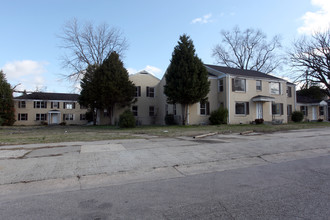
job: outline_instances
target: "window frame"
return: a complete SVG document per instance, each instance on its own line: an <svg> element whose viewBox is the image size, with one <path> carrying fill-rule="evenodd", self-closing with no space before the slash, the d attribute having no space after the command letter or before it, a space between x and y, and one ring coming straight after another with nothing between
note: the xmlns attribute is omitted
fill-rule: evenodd
<svg viewBox="0 0 330 220"><path fill-rule="evenodd" d="M287 97L290 97L291 99L292 95L292 87L288 86L287 87Z"/></svg>
<svg viewBox="0 0 330 220"><path fill-rule="evenodd" d="M134 97L141 97L141 86L135 86L135 92Z"/></svg>
<svg viewBox="0 0 330 220"><path fill-rule="evenodd" d="M224 90L224 80L222 79L218 79L218 92L223 92Z"/></svg>
<svg viewBox="0 0 330 220"><path fill-rule="evenodd" d="M147 92L146 90L146 96L149 97L154 98L155 96L155 88L153 87L146 87Z"/></svg>
<svg viewBox="0 0 330 220"><path fill-rule="evenodd" d="M134 116L138 116L138 106L137 105L133 105L132 108L132 112Z"/></svg>
<svg viewBox="0 0 330 220"><path fill-rule="evenodd" d="M67 113L69 114L63 114L63 121L73 121L74 119L74 114Z"/></svg>
<svg viewBox="0 0 330 220"><path fill-rule="evenodd" d="M247 84L246 84L247 82L245 78L237 77L235 78L233 78L232 81L232 91L237 92L246 92L247 90ZM244 85L244 89L242 90L236 85L240 84L240 86ZM244 81L244 84L242 84L242 81ZM239 81L240 83L237 82Z"/></svg>
<svg viewBox="0 0 330 220"><path fill-rule="evenodd" d="M319 116L324 116L325 115L324 106L319 106Z"/></svg>
<svg viewBox="0 0 330 220"><path fill-rule="evenodd" d="M302 105L301 107L300 105L300 110L303 114L304 116L308 116L308 106L304 105Z"/></svg>
<svg viewBox="0 0 330 220"><path fill-rule="evenodd" d="M18 119L17 117L18 121L28 121L28 113L18 113ZM21 117L24 116L23 118Z"/></svg>
<svg viewBox="0 0 330 220"><path fill-rule="evenodd" d="M272 112L271 110L272 115L284 115L283 108L283 103L278 103L272 102Z"/></svg>
<svg viewBox="0 0 330 220"><path fill-rule="evenodd" d="M203 102L200 102L200 115L205 116L210 115L210 103L207 101Z"/></svg>
<svg viewBox="0 0 330 220"><path fill-rule="evenodd" d="M281 83L279 82L270 82L270 87L269 85L270 90L270 94L275 95L280 95L281 93ZM275 90L279 92L274 92L274 85L278 85L278 91L277 89Z"/></svg>
<svg viewBox="0 0 330 220"><path fill-rule="evenodd" d="M34 101L34 108L47 108L47 101Z"/></svg>
<svg viewBox="0 0 330 220"><path fill-rule="evenodd" d="M46 121L47 119L47 113L37 113L36 115L36 119L34 120L39 121Z"/></svg>
<svg viewBox="0 0 330 220"><path fill-rule="evenodd" d="M262 91L262 80L256 80L256 91ZM258 82L260 82L260 85L258 85Z"/></svg>
<svg viewBox="0 0 330 220"><path fill-rule="evenodd" d="M26 108L26 101L19 101L18 104L18 108Z"/></svg>
<svg viewBox="0 0 330 220"><path fill-rule="evenodd" d="M237 101L239 102L235 102L235 115L242 116L250 115L249 114L249 102ZM238 110L237 107L238 104L243 104L244 106L244 112L242 113L238 113L237 110Z"/></svg>
<svg viewBox="0 0 330 220"><path fill-rule="evenodd" d="M155 115L155 107L153 106L149 106L149 115L150 117L154 117Z"/></svg>

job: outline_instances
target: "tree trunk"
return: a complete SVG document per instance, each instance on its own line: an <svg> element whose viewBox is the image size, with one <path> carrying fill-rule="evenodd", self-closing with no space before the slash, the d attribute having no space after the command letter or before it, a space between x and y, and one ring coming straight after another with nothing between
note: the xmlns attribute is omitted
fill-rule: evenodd
<svg viewBox="0 0 330 220"><path fill-rule="evenodd" d="M182 120L182 125L186 125L187 124L188 110L188 105L186 104L181 104L181 108L182 112L181 110Z"/></svg>

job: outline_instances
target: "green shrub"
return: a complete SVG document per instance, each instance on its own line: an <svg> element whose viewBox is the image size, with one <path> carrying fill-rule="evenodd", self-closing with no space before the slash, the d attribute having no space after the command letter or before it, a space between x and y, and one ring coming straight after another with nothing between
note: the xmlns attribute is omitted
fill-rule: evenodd
<svg viewBox="0 0 330 220"><path fill-rule="evenodd" d="M136 124L134 115L133 114L130 110L126 110L120 115L119 120L119 127L122 128L131 128L135 127Z"/></svg>
<svg viewBox="0 0 330 220"><path fill-rule="evenodd" d="M228 110L226 108L220 107L219 109L212 112L211 111L210 119L209 117L210 122L212 125L227 124Z"/></svg>
<svg viewBox="0 0 330 220"><path fill-rule="evenodd" d="M293 122L301 122L303 120L304 116L302 112L298 111L294 111L292 114L291 118Z"/></svg>
<svg viewBox="0 0 330 220"><path fill-rule="evenodd" d="M167 114L165 117L165 121L166 125L176 125L175 118L174 120L174 115L172 114Z"/></svg>
<svg viewBox="0 0 330 220"><path fill-rule="evenodd" d="M263 124L264 120L265 119L260 118L262 119L255 119L255 123L258 124Z"/></svg>

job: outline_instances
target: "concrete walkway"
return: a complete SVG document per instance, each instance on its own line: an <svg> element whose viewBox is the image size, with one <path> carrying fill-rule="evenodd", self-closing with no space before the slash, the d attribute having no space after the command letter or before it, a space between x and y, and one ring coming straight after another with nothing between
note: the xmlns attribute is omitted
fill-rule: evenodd
<svg viewBox="0 0 330 220"><path fill-rule="evenodd" d="M183 137L175 138L159 138L155 137L127 140L117 140L90 142L79 142L6 146L0 146L0 196L29 194L34 193L44 193L71 190L85 189L89 188L135 182L174 178L197 174L234 169L300 159L317 157L323 155L330 155L330 128L280 132L269 134L257 134L253 133L245 135L235 134L214 135L202 138Z"/></svg>

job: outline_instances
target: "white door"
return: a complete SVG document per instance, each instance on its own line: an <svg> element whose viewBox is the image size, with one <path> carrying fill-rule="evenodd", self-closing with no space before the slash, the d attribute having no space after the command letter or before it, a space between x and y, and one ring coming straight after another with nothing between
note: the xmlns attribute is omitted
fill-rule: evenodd
<svg viewBox="0 0 330 220"><path fill-rule="evenodd" d="M262 119L263 117L263 103L261 102L256 102L256 118L258 119Z"/></svg>
<svg viewBox="0 0 330 220"><path fill-rule="evenodd" d="M59 114L52 114L52 124L58 124L59 123L58 120L59 122L58 118Z"/></svg>
<svg viewBox="0 0 330 220"><path fill-rule="evenodd" d="M317 120L317 110L316 106L312 106L312 120Z"/></svg>

